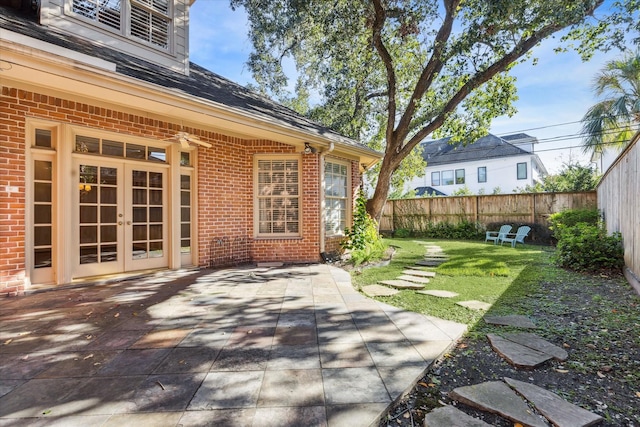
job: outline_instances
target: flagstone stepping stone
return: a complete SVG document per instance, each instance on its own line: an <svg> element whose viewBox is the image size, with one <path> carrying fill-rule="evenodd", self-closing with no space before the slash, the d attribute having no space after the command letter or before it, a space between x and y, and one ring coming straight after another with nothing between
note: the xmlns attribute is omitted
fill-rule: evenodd
<svg viewBox="0 0 640 427"><path fill-rule="evenodd" d="M388 287L374 284L375 285L370 285L362 287L362 291L369 296L373 297L378 296L391 296L400 292L396 289L392 289Z"/></svg>
<svg viewBox="0 0 640 427"><path fill-rule="evenodd" d="M518 393L531 403L535 408L539 412L547 418L554 426L561 427L585 427L594 425L604 420L600 416L571 403L563 399L556 394L547 390L532 384L505 377L504 381Z"/></svg>
<svg viewBox="0 0 640 427"><path fill-rule="evenodd" d="M568 355L567 351L545 340L536 334L532 333L506 333L502 336L508 340L547 354L559 361L565 361L568 359Z"/></svg>
<svg viewBox="0 0 640 427"><path fill-rule="evenodd" d="M486 323L507 326L511 326L525 328L538 328L528 317L520 315L508 315L506 316L484 316L484 320Z"/></svg>
<svg viewBox="0 0 640 427"><path fill-rule="evenodd" d="M435 277L437 273L430 271L419 270L409 269L405 269L402 273L404 274L423 277Z"/></svg>
<svg viewBox="0 0 640 427"><path fill-rule="evenodd" d="M531 410L524 400L517 395L508 385L501 381L492 381L469 386L456 388L449 393L450 397L463 403L481 410L497 414L513 422L533 427L548 427L548 425L542 418L530 412Z"/></svg>
<svg viewBox="0 0 640 427"><path fill-rule="evenodd" d="M450 405L446 405L435 409L425 415L423 427L490 427L490 425L479 419L472 417L458 409Z"/></svg>
<svg viewBox="0 0 640 427"><path fill-rule="evenodd" d="M518 368L528 369L532 369L553 358L551 355L544 353L522 345L508 340L494 334L486 334L493 349L503 358L512 365Z"/></svg>
<svg viewBox="0 0 640 427"><path fill-rule="evenodd" d="M437 267L438 266L445 262L445 260L431 260L425 259L423 260L419 260L414 264L421 266Z"/></svg>
<svg viewBox="0 0 640 427"><path fill-rule="evenodd" d="M488 310L491 306L491 304L485 302L474 300L470 300L468 301L462 301L455 303L457 304L464 307L474 310Z"/></svg>
<svg viewBox="0 0 640 427"><path fill-rule="evenodd" d="M429 279L425 277L420 276L408 275L402 275L398 277L399 280L403 280L412 282L417 283L425 284L429 283Z"/></svg>
<svg viewBox="0 0 640 427"><path fill-rule="evenodd" d="M386 280L378 282L381 284L393 287L393 288L402 289L423 289L424 285L422 284L410 282L402 280Z"/></svg>
<svg viewBox="0 0 640 427"><path fill-rule="evenodd" d="M458 296L459 294L454 292L443 290L421 290L416 293L444 298L452 298Z"/></svg>

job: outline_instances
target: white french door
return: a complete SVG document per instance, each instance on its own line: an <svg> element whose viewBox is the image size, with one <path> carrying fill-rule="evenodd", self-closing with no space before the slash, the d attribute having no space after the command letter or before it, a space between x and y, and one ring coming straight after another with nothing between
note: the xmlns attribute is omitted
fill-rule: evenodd
<svg viewBox="0 0 640 427"><path fill-rule="evenodd" d="M74 226L78 228L74 234L77 250L73 255L75 259L73 273L74 278L166 267L169 259L167 191L168 168L141 162L125 162L88 156L76 156L73 165L77 185L74 198Z"/></svg>

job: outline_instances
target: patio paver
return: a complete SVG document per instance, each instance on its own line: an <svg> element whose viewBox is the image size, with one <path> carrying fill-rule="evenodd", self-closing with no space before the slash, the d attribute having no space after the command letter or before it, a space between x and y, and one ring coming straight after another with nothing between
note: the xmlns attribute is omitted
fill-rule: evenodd
<svg viewBox="0 0 640 427"><path fill-rule="evenodd" d="M408 312L368 298L354 290L347 272L328 265L266 266L216 270L167 271L124 281L31 294L26 296L0 299L0 358L0 425L139 425L200 426L204 425L275 426L319 425L359 427L374 424L396 398L410 389L435 359L445 352L467 330L465 325Z"/></svg>

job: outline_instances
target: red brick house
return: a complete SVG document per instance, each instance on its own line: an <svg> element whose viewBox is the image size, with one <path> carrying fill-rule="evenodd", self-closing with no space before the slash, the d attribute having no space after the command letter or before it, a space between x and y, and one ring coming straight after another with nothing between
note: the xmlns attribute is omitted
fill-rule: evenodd
<svg viewBox="0 0 640 427"><path fill-rule="evenodd" d="M188 61L188 16L191 0L132 0L128 2L88 0L0 0L0 295L152 269L176 269L188 266L212 266L245 261L317 262L323 253L337 250L343 228L349 224L355 190L360 184L361 172L378 161L380 154Z"/></svg>

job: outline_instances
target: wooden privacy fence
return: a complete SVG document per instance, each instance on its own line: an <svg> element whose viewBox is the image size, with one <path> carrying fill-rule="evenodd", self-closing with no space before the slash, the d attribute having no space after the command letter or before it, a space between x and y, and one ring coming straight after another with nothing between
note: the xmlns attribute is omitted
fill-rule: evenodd
<svg viewBox="0 0 640 427"><path fill-rule="evenodd" d="M640 294L640 142L640 132L635 135L630 143L604 175L597 188L598 200L598 207L603 213L608 233L620 232L623 238L624 254L626 269L625 274L629 282L633 284Z"/></svg>
<svg viewBox="0 0 640 427"><path fill-rule="evenodd" d="M537 225L534 229L534 240L547 241L549 236L548 221L549 215L566 209L597 208L597 193L593 191L573 193L541 193L443 197L389 200L385 206L380 224L380 230L384 232L393 232L399 229L406 229L418 232L424 231L434 224L445 222L456 224L465 221L478 223L493 230L497 224L520 224Z"/></svg>

